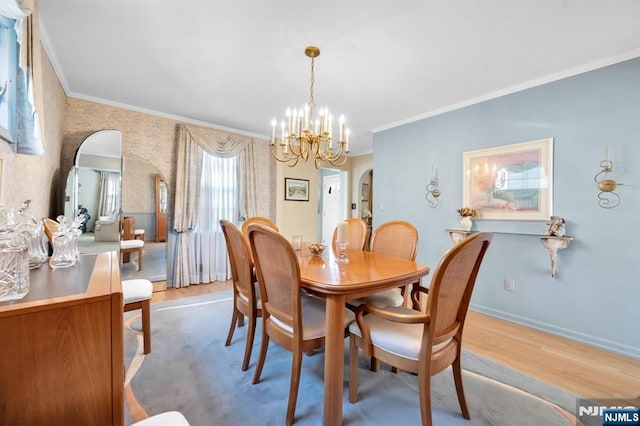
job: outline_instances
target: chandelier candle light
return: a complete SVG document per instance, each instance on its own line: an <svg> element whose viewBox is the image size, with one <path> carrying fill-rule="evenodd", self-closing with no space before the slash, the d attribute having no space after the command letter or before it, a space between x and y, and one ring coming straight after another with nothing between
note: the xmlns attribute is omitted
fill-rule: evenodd
<svg viewBox="0 0 640 426"><path fill-rule="evenodd" d="M314 118L315 111L314 96L314 84L315 80L314 65L315 58L320 55L320 49L314 46L310 46L305 49L305 55L311 59L311 73L310 100L302 109L287 108L286 119L281 121L280 128L281 137L279 142L276 137L276 130L277 122L275 117L272 121L271 146L272 156L278 161L286 163L290 167L295 166L300 158L307 160L311 151L314 155L316 169L323 161L336 167L345 164L349 153L349 140L350 130L345 128L345 120L342 114L339 119L338 138L335 148L333 137L333 117L327 107L321 107L318 112L318 116Z"/></svg>

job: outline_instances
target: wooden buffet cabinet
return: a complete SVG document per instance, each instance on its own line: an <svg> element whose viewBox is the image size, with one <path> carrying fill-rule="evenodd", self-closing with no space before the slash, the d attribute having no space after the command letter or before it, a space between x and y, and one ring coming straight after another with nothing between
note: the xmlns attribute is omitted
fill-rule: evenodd
<svg viewBox="0 0 640 426"><path fill-rule="evenodd" d="M30 293L20 301L0 302L0 335L3 343L0 352L0 425L72 424L83 425L124 425L124 396L123 299L118 256L117 252L82 255L80 262L70 268L52 269L46 263L30 272Z"/></svg>

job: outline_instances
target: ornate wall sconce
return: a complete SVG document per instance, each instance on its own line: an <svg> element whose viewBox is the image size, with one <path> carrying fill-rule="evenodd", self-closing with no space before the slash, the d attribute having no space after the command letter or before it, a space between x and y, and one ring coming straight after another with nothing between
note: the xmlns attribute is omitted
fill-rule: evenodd
<svg viewBox="0 0 640 426"><path fill-rule="evenodd" d="M618 185L623 185L612 179L607 178L608 174L613 172L613 163L609 160L608 153L608 145L605 146L605 160L600 162L601 171L594 176L594 180L597 184L600 191L598 194L598 204L600 207L609 209L617 207L620 203L621 200L619 195L615 191Z"/></svg>
<svg viewBox="0 0 640 426"><path fill-rule="evenodd" d="M437 169L432 168L432 175L426 187L427 192L425 196L426 199L430 208L437 208L439 205L439 197L441 194L440 190L437 187L439 182L438 180Z"/></svg>
<svg viewBox="0 0 640 426"><path fill-rule="evenodd" d="M8 88L8 84L9 84L13 81L9 80L7 80L3 82L1 87L0 90L0 97L2 97L6 92Z"/></svg>

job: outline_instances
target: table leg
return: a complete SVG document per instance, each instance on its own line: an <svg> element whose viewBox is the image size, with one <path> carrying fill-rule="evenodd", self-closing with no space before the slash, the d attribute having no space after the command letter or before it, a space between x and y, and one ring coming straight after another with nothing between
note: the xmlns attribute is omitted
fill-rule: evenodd
<svg viewBox="0 0 640 426"><path fill-rule="evenodd" d="M344 336L345 296L341 295L328 295L326 298L326 323L325 354L324 381L324 426L342 425L343 374L344 376Z"/></svg>

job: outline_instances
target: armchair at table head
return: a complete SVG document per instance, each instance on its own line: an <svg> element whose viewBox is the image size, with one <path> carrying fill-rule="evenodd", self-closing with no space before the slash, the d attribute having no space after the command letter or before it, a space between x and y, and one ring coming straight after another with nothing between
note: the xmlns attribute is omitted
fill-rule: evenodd
<svg viewBox="0 0 640 426"><path fill-rule="evenodd" d="M384 309L365 304L359 307L356 316L356 322L350 325L350 363L349 398L352 403L357 401L358 371L358 347L363 348L364 353L409 373L418 374L420 406L423 425L431 425L430 377L451 366L456 390L463 417L470 418L463 390L461 363L461 350L464 324L476 278L485 254L492 240L492 233L478 233L457 243L445 253L435 271L429 288L417 287L414 291L428 294L425 312L404 308Z"/></svg>

